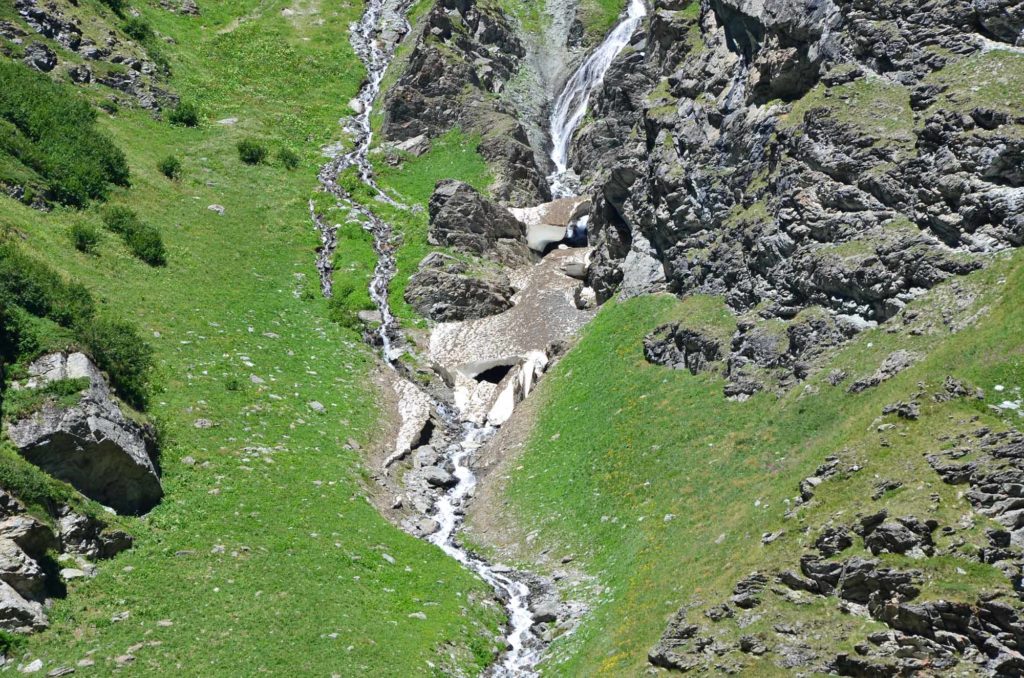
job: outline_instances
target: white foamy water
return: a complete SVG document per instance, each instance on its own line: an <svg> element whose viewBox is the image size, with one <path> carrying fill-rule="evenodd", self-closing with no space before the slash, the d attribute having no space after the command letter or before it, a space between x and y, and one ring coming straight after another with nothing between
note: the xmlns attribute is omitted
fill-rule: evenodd
<svg viewBox="0 0 1024 678"><path fill-rule="evenodd" d="M647 12L644 0L630 0L625 17L621 20L600 45L570 77L556 102L551 114L550 127L552 144L551 159L555 166L555 171L549 178L555 197L565 197L571 189L572 181L568 170L569 148L573 135L585 115L590 95L603 81L604 77L615 58L628 43L631 36Z"/></svg>

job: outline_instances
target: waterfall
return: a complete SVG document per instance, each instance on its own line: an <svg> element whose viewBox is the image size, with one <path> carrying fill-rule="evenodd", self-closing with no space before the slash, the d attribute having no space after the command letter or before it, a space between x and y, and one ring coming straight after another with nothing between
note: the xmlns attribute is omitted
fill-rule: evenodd
<svg viewBox="0 0 1024 678"><path fill-rule="evenodd" d="M563 197L566 193L566 177L569 173L568 166L569 147L574 133L585 115L590 94L601 84L606 73L614 59L628 43L630 38L647 11L643 0L630 0L626 15L608 35L598 48L589 56L567 81L553 108L550 120L550 134L552 142L551 159L556 169L549 179L556 197Z"/></svg>

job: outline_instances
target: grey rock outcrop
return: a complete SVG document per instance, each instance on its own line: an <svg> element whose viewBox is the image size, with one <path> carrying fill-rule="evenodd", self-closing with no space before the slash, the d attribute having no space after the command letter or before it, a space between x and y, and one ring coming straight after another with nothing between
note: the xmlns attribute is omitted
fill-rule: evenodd
<svg viewBox="0 0 1024 678"><path fill-rule="evenodd" d="M482 136L478 151L495 170L496 180L490 190L497 199L517 204L534 204L551 198L543 170L538 165L524 127L498 97L517 72L525 51L510 22L496 7L479 5L475 0L442 0L433 5L423 20L401 77L385 96L382 135L390 141L401 142L420 136L434 139L455 127Z"/></svg>
<svg viewBox="0 0 1024 678"><path fill-rule="evenodd" d="M644 338L644 354L648 362L676 369L687 369L693 374L710 370L716 361L720 361L723 356L723 342L709 334L695 329L686 328L676 323L660 326Z"/></svg>
<svg viewBox="0 0 1024 678"><path fill-rule="evenodd" d="M44 356L29 366L30 380L21 388L31 388L62 379L88 378L91 384L82 394L77 404L67 408L48 402L28 416L9 425L8 433L22 456L55 477L67 482L87 496L122 513L138 514L147 511L159 501L163 494L154 459L155 451L154 433L151 429L126 417L115 401L101 373L85 355L80 353L56 353Z"/></svg>
<svg viewBox="0 0 1024 678"><path fill-rule="evenodd" d="M31 43L25 47L25 63L37 70L43 72L50 72L57 66L57 54L43 43Z"/></svg>
<svg viewBox="0 0 1024 678"><path fill-rule="evenodd" d="M507 277L500 273L473 275L466 272L467 267L457 260L435 253L425 258L420 264L418 272L410 278L404 296L405 300L421 314L433 320L443 322L476 319L500 313L512 307L514 291Z"/></svg>
<svg viewBox="0 0 1024 678"><path fill-rule="evenodd" d="M597 247L587 281L602 302L620 289L625 292L636 242L661 264L667 289L678 294L705 293L724 296L732 309L787 319L813 304L838 314L883 323L915 296L944 280L977 269L986 260L968 255L1024 245L1024 179L1019 170L1019 131L1024 115L1020 102L974 103L931 76L944 66L980 56L988 39L1017 43L1023 23L1018 2L957 0L926 11L908 0L878 3L715 0L702 3L698 13L687 0L656 0L648 19L610 68L602 87L592 96L591 121L578 132L572 154L576 171L593 181L592 242ZM888 121L886 129L876 123L871 108Z"/></svg>
<svg viewBox="0 0 1024 678"><path fill-rule="evenodd" d="M448 246L485 257L504 264L514 266L532 262L533 256L527 247L525 226L505 209L486 198L468 184L453 180L441 180L437 185L429 203L430 227L428 237L430 244Z"/></svg>

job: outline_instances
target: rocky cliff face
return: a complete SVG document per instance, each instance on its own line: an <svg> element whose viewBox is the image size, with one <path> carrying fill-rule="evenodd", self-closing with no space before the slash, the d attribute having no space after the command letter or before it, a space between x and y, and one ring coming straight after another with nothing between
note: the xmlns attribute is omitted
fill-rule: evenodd
<svg viewBox="0 0 1024 678"><path fill-rule="evenodd" d="M501 95L517 73L525 53L524 47L506 17L496 9L482 6L472 0L441 0L430 10L414 40L413 50L396 85L390 89L384 100L385 113L382 131L385 138L400 142L422 135L436 137L455 127L482 137L479 151L496 171L497 179L490 192L497 198L511 203L532 204L551 198L543 173L537 163L525 129L510 106L503 102Z"/></svg>
<svg viewBox="0 0 1024 678"><path fill-rule="evenodd" d="M637 278L660 282L675 293L704 292L724 295L738 311L757 307L764 315L788 318L812 304L871 321L885 321L921 290L982 264L974 255L1024 243L1024 176L1021 171L1024 106L1008 92L1021 83L1024 59L1013 45L1024 42L1020 5L1009 2L975 3L964 0L942 4L717 0L699 5L680 0L658 0L650 19L619 58L592 102L593 121L578 133L574 151L576 169L601 168L594 184L593 226L599 248L589 280L602 300Z"/></svg>

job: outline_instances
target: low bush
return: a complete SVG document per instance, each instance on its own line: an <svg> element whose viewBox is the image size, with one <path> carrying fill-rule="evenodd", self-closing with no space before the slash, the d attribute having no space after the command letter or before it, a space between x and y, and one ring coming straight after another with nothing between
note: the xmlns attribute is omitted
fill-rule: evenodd
<svg viewBox="0 0 1024 678"><path fill-rule="evenodd" d="M69 86L57 83L19 63L4 60L0 65L0 138L0 152L7 155L45 180L48 195L59 202L80 207L92 199L106 199L111 185L127 186L129 179L129 169L124 155L110 139L95 128L96 110Z"/></svg>
<svg viewBox="0 0 1024 678"><path fill-rule="evenodd" d="M79 331L79 338L98 366L107 373L112 385L126 402L140 409L144 408L147 400L150 373L153 363L153 349L141 336L133 324L105 317L96 317Z"/></svg>
<svg viewBox="0 0 1024 678"><path fill-rule="evenodd" d="M178 179L180 177L181 169L181 162L173 155L164 158L158 162L157 167L162 174L169 179L174 180Z"/></svg>
<svg viewBox="0 0 1024 678"><path fill-rule="evenodd" d="M152 266L166 266L166 253L160 232L153 226L141 223L140 227L125 236L125 242L134 255L144 262Z"/></svg>
<svg viewBox="0 0 1024 678"><path fill-rule="evenodd" d="M85 253L93 253L99 240L99 233L95 227L90 224L79 222L74 222L69 230L69 236L75 248L79 251Z"/></svg>
<svg viewBox="0 0 1024 678"><path fill-rule="evenodd" d="M78 494L66 483L59 481L21 457L8 443L0 443L0 486L30 506L38 506L54 512L59 504L68 504L80 501Z"/></svg>
<svg viewBox="0 0 1024 678"><path fill-rule="evenodd" d="M109 230L120 235L125 243L135 256L146 263L153 266L161 266L166 264L166 254L161 235L157 229L141 221L133 210L123 206L109 206L103 212L103 222Z"/></svg>
<svg viewBox="0 0 1024 678"><path fill-rule="evenodd" d="M101 109L110 115L116 115L119 111L119 107L116 101L109 99L105 99L98 104L99 108Z"/></svg>
<svg viewBox="0 0 1024 678"><path fill-rule="evenodd" d="M286 148L281 148L278 153L278 158L282 165L288 170L293 170L297 168L300 162L299 156L293 151Z"/></svg>
<svg viewBox="0 0 1024 678"><path fill-rule="evenodd" d="M238 143L237 146L239 157L245 164L256 165L261 163L266 159L267 153L267 148L253 139L244 139Z"/></svg>
<svg viewBox="0 0 1024 678"><path fill-rule="evenodd" d="M140 42L145 43L149 41L155 36L152 28L148 22L141 18L134 17L127 20L121 29L130 37Z"/></svg>
<svg viewBox="0 0 1024 678"><path fill-rule="evenodd" d="M24 254L11 243L0 243L0 293L9 303L18 305L34 315L50 319L64 327L78 326L88 321L95 313L95 304L88 290L82 284L67 281L58 273L45 264Z"/></svg>
<svg viewBox="0 0 1024 678"><path fill-rule="evenodd" d="M177 106L168 113L167 118L170 123L177 126L196 127L199 123L199 110L197 106L189 102L180 102Z"/></svg>

